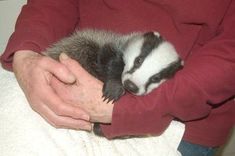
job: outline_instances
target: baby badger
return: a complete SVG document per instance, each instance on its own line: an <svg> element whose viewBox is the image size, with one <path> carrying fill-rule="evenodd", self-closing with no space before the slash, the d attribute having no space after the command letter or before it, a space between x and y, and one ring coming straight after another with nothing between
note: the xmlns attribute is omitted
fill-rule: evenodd
<svg viewBox="0 0 235 156"><path fill-rule="evenodd" d="M162 38L158 32L134 33L123 35L107 31L89 29L78 31L71 36L61 40L45 51L45 55L46 55L58 60L60 53L64 52L70 57L76 60L91 74L100 80L104 83L103 90L103 94L104 100L108 99L108 101L116 101L124 94L126 90L135 95L144 95L150 92L155 88L156 88L164 81L172 77L182 66L182 62L173 45ZM102 135L98 124L95 124L94 131L96 135Z"/></svg>

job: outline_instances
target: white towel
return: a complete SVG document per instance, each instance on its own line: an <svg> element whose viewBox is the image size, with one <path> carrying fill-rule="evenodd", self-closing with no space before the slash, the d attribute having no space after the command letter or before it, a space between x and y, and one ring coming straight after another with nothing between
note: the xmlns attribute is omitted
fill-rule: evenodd
<svg viewBox="0 0 235 156"><path fill-rule="evenodd" d="M135 138L119 140L106 140L108 139L98 137L88 132L63 129L57 129L51 126L35 112L31 108L28 103L13 74L4 70L0 66L0 156L180 156L180 153L176 150L182 138L184 131L184 124L174 121L173 121L167 129L161 136L142 138Z"/></svg>

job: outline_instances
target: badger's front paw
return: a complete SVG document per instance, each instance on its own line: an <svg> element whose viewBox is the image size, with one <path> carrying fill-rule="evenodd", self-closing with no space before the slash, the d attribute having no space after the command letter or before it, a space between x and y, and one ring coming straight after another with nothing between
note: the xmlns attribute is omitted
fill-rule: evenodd
<svg viewBox="0 0 235 156"><path fill-rule="evenodd" d="M104 135L102 131L99 123L94 123L93 130L94 134L98 136L104 136Z"/></svg>
<svg viewBox="0 0 235 156"><path fill-rule="evenodd" d="M108 102L113 101L115 101L119 99L125 92L125 90L121 82L116 80L108 80L108 81L104 83L103 90L102 89L103 93L104 101L108 99Z"/></svg>

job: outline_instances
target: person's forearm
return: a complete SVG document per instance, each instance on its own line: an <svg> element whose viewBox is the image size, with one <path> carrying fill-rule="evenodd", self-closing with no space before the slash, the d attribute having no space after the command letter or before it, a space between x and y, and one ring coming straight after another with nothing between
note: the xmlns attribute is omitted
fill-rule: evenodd
<svg viewBox="0 0 235 156"><path fill-rule="evenodd" d="M220 28L218 28L219 32L210 42L198 49L193 51L188 60L185 60L185 65L184 69L178 72L174 78L164 83L156 90L149 95L142 97L136 97L128 95L120 99L114 107L113 112L112 125L103 125L102 129L105 135L109 138L125 135L160 134L168 125L173 118L177 118L183 121L198 120L210 115L213 105L221 104L230 98L235 94L234 88L235 84L235 63L235 53L234 55L235 47L235 29L231 29L235 26L235 17L234 13L235 7L235 2L232 3L223 21Z"/></svg>

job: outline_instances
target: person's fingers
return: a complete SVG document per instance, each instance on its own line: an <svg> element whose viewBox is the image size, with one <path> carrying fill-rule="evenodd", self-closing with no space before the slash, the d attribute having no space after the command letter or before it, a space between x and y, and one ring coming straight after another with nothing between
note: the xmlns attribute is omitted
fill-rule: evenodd
<svg viewBox="0 0 235 156"><path fill-rule="evenodd" d="M108 105L107 104L103 105L103 101L101 97L102 94L100 94L101 90L96 88L95 84L90 86L89 84L81 85L74 84L70 85L63 84L57 79L52 77L51 81L51 85L55 91L61 98L67 102L72 103L89 113L90 117L90 121L94 122L98 122L109 123L111 122L113 106L112 104Z"/></svg>
<svg viewBox="0 0 235 156"><path fill-rule="evenodd" d="M51 58L47 57L42 57L41 62L41 64L39 61L40 66L44 69L50 73L52 73L54 75L60 80L65 83L74 83L76 81L76 77L62 64L60 62L56 61Z"/></svg>
<svg viewBox="0 0 235 156"><path fill-rule="evenodd" d="M71 66L71 69L81 71L84 71L82 70L86 71L80 66L78 62L72 59L67 55L65 53L61 53L59 57L60 62L64 64L64 65Z"/></svg>
<svg viewBox="0 0 235 156"><path fill-rule="evenodd" d="M61 63L65 65L75 76L75 77L79 77L80 78L76 80L80 82L76 82L79 83L81 82L83 85L83 82L95 81L96 83L96 81L101 84L101 82L86 71L76 60L72 59L64 53L61 53L60 57L59 58Z"/></svg>
<svg viewBox="0 0 235 156"><path fill-rule="evenodd" d="M42 113L41 114L44 119L54 127L59 128L68 128L78 130L84 130L91 131L92 127L91 123L87 121L79 119L74 119L69 117L59 116L52 111L45 105L43 105L43 108L41 108Z"/></svg>
<svg viewBox="0 0 235 156"><path fill-rule="evenodd" d="M66 84L63 83L55 77L52 77L50 80L50 85L53 89L56 94L60 96L59 97L63 99L63 101L65 101L72 104L75 104L75 107L78 103L79 105L78 101L74 101L74 99L78 99L77 98L80 93L72 91L72 87L74 86ZM75 85L74 83L73 85Z"/></svg>
<svg viewBox="0 0 235 156"><path fill-rule="evenodd" d="M46 87L44 90L44 94L48 96L44 97L42 97L42 101L43 99L44 103L47 103L48 107L54 112L58 115L63 116L71 117L77 119L82 119L88 121L89 121L89 115L84 111L80 108L76 106L74 106L70 104L63 102L53 90L53 89L47 86Z"/></svg>
<svg viewBox="0 0 235 156"><path fill-rule="evenodd" d="M50 84L50 78L54 77L58 78L60 83L72 83L76 80L74 75L69 71L65 65L48 57L42 56L31 51L23 51L17 53L14 57L14 70L17 80L24 92L26 97L29 102L30 106L50 123L55 127L66 128L81 129L90 130L91 124L89 121L89 117L88 113L87 113L77 106L73 105L69 103L65 103L59 95L57 95Z"/></svg>

